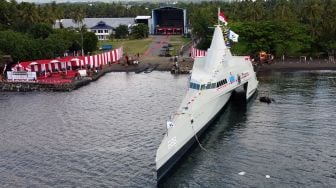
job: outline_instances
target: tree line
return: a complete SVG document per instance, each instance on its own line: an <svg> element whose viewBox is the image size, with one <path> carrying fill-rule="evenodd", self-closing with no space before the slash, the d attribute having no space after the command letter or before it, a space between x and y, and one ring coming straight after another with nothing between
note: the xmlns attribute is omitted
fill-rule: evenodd
<svg viewBox="0 0 336 188"><path fill-rule="evenodd" d="M232 30L239 34L239 42L232 44L232 51L237 54L252 54L262 50L270 52L279 57L283 55L297 57L301 55L320 56L335 55L336 45L336 1L332 0L267 0L269 1L257 0L256 1L246 0L246 1L227 3L202 3L195 6L187 5L190 15L190 21L192 25L192 32L195 38L200 40L198 47L206 49L210 46L212 29L208 27L217 23L217 9L219 6L228 18L229 26Z"/></svg>
<svg viewBox="0 0 336 188"><path fill-rule="evenodd" d="M284 55L291 56L310 55L314 56L325 55L335 55L336 43L336 1L332 0L253 0L231 2L210 2L192 3L180 2L174 6L187 9L188 21L192 28L192 36L199 41L198 47L205 50L209 47L213 31L210 27L217 23L217 8L220 7L229 20L229 27L240 35L239 42L233 44L232 51L237 54L249 54L264 50L279 56ZM18 3L14 0L0 0L0 55L5 54L11 55L15 61L60 57L66 50L80 50L83 46L85 53L94 51L97 47L97 43L93 33L87 33L82 22L84 17L134 17L138 15L151 15L152 9L159 8L161 4L151 3L101 3L97 2L91 3L68 3L56 4L55 2L47 4L37 4L24 2ZM69 18L80 26L80 30L62 29L51 29L56 19ZM142 32L138 32L140 37Z"/></svg>
<svg viewBox="0 0 336 188"><path fill-rule="evenodd" d="M52 29L56 19L63 18L64 14L62 9L54 2L50 4L36 5L36 4L24 2L18 3L14 0L8 1L4 0L0 0L0 68L3 63L2 59L3 55L11 55L14 62L41 59L46 59L60 57L66 52L80 52L83 47L85 53L95 51L97 48L98 40L94 33L87 32L84 26L79 29L67 29L63 28L57 29ZM77 23L81 23L81 21L86 15L79 9L73 12L72 19Z"/></svg>

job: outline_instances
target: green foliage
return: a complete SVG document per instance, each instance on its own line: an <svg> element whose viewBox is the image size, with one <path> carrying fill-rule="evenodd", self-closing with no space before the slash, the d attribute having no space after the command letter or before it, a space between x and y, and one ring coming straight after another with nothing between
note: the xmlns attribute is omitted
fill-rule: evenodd
<svg viewBox="0 0 336 188"><path fill-rule="evenodd" d="M83 40L84 51L87 55L88 52L93 52L97 50L98 40L95 34L91 32L85 32L84 35L84 42Z"/></svg>
<svg viewBox="0 0 336 188"><path fill-rule="evenodd" d="M59 33L55 33L51 35L43 41L42 40L42 45L44 49L42 49L43 54L44 58L53 58L62 56L65 51L68 50L71 43L71 42L73 43L75 42L64 39L62 35Z"/></svg>
<svg viewBox="0 0 336 188"><path fill-rule="evenodd" d="M232 50L238 54L252 53L263 49L278 55L282 54L295 55L308 54L313 55L322 53L335 55L336 51L336 0L267 0L246 1L218 1L190 3L186 2L178 2L177 7L187 9L187 16L190 21L192 28L193 40L198 43L199 48L205 49L209 47L213 31L210 27L217 23L217 7L221 8L229 20L229 25L236 33L240 35L238 43L233 44ZM14 49L13 54L17 51L24 54L12 56L17 59L41 57L43 58L56 56L61 50L70 48L77 49L79 44L81 49L81 34L69 31L55 31L50 34L48 28L40 25L42 23L48 26L52 26L56 19L70 18L84 31L82 21L84 17L134 17L138 15L151 15L151 10L160 6L156 3L129 2L125 5L121 2L105 3L98 2L86 3L55 3L37 4L25 2L18 3L14 0L0 0L0 31L11 30L17 32L28 33L36 39L31 41L31 37L25 34L17 45L20 49ZM131 37L136 38L147 37L147 28L134 27ZM49 44L45 44L46 39L58 45L55 52L42 48L55 49ZM11 48L15 44L7 43L8 47L1 46L0 49ZM23 44L31 46L22 48ZM89 44L83 44L85 49ZM58 42L55 36L60 37ZM117 34L122 38L126 36ZM32 48L28 50L23 48Z"/></svg>
<svg viewBox="0 0 336 188"><path fill-rule="evenodd" d="M31 45L32 41L27 35L20 33L8 30L9 31L1 31L0 34L0 51L4 52L6 54L10 54L14 60L15 61L28 59L29 58L30 50L28 47Z"/></svg>
<svg viewBox="0 0 336 188"><path fill-rule="evenodd" d="M215 6L221 6L221 9L229 19L229 27L239 35L239 43L233 43L232 49L235 54L249 54L264 50L270 52L279 56L283 54L291 56L310 55L317 55L322 53L335 54L336 38L336 1L330 0L310 0L306 1L298 0L290 0L292 1L281 0L277 1L273 0L267 1L258 0L254 1L247 1L227 3L219 3ZM210 46L212 30L208 30L217 20L217 11L212 3L200 3L196 8L190 5L188 9L193 11L189 14L192 25L193 40L197 43L199 48L206 49Z"/></svg>
<svg viewBox="0 0 336 188"><path fill-rule="evenodd" d="M36 39L40 38L44 39L48 37L49 35L53 33L53 30L51 26L47 24L43 23L40 23L33 25L28 32L30 34Z"/></svg>
<svg viewBox="0 0 336 188"><path fill-rule="evenodd" d="M137 24L137 25L132 27L132 30L131 35L132 39L138 39L147 38L148 36L148 26L144 24Z"/></svg>
<svg viewBox="0 0 336 188"><path fill-rule="evenodd" d="M216 24L216 18L217 14L215 7L204 7L195 9L190 18L193 25L192 33L194 37L198 40L198 45L197 47L201 49L207 49L210 45L210 43L213 31L209 26Z"/></svg>
<svg viewBox="0 0 336 188"><path fill-rule="evenodd" d="M128 34L129 36L128 26L126 25L119 25L119 26L115 28L115 38L119 38L117 39L123 38L127 38Z"/></svg>
<svg viewBox="0 0 336 188"><path fill-rule="evenodd" d="M267 51L279 56L283 54L293 56L297 56L305 52L310 46L311 41L311 37L309 36L307 27L303 25L297 23L275 22L256 22L252 23L248 22L241 23L232 24L231 30L238 31L240 35L239 39L239 43L234 43L232 49L235 54L253 54L262 50Z"/></svg>

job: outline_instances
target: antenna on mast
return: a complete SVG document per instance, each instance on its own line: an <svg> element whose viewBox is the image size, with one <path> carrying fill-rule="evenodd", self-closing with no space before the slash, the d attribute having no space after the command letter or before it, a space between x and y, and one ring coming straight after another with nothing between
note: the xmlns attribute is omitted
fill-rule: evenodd
<svg viewBox="0 0 336 188"><path fill-rule="evenodd" d="M219 14L220 16L220 7L218 7L218 14L217 15L218 25L220 25Z"/></svg>

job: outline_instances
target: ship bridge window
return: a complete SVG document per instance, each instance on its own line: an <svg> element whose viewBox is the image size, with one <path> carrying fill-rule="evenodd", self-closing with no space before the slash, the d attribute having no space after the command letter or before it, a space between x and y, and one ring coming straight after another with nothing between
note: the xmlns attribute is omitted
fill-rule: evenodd
<svg viewBox="0 0 336 188"><path fill-rule="evenodd" d="M190 88L198 90L200 89L200 85L192 82L190 82Z"/></svg>
<svg viewBox="0 0 336 188"><path fill-rule="evenodd" d="M203 83L201 86L201 90L204 90L205 89L205 85Z"/></svg>
<svg viewBox="0 0 336 188"><path fill-rule="evenodd" d="M219 81L217 85L218 85L218 87L222 86L222 81Z"/></svg>
<svg viewBox="0 0 336 188"><path fill-rule="evenodd" d="M211 83L209 83L206 85L206 89L210 89L211 87Z"/></svg>
<svg viewBox="0 0 336 188"><path fill-rule="evenodd" d="M216 88L216 83L212 83L211 88Z"/></svg>
<svg viewBox="0 0 336 188"><path fill-rule="evenodd" d="M200 85L198 84L196 84L196 88L194 89L199 90L200 89Z"/></svg>
<svg viewBox="0 0 336 188"><path fill-rule="evenodd" d="M217 83L217 87L219 87L227 83L227 79L223 79L225 80L222 80L218 82Z"/></svg>

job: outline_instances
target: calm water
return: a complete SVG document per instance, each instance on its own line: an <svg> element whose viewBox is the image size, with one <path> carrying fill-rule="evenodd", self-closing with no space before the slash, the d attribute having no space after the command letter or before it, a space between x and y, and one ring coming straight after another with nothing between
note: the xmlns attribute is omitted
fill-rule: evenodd
<svg viewBox="0 0 336 188"><path fill-rule="evenodd" d="M154 72L149 74L110 73L99 80L75 91L67 93L44 93L40 92L24 93L0 93L0 187L155 187L155 153L165 131L165 122L178 106L186 90L188 76L173 76L168 73ZM246 106L234 101L229 103L223 113L200 140L207 152L195 146L170 177L162 183L167 187L336 187L336 72L323 71L296 72L264 74L259 77L260 84L258 96L269 95L277 101L269 105L253 100ZM245 171L245 175L238 174ZM267 174L271 178L264 178Z"/></svg>

